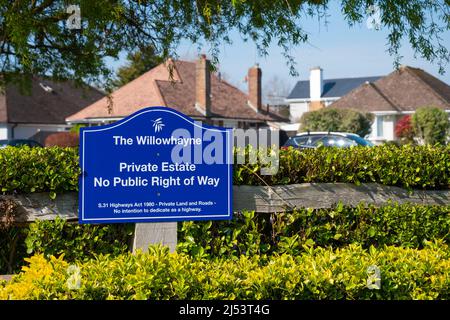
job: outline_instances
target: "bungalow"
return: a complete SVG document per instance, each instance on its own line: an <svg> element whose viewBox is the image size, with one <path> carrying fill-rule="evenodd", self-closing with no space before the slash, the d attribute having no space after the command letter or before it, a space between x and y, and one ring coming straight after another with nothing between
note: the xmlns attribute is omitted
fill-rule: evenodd
<svg viewBox="0 0 450 320"><path fill-rule="evenodd" d="M415 68L408 66L402 66L388 75L373 82L368 81L348 93L335 102L330 105L330 107L339 108L352 108L357 110L374 114L375 118L372 127L372 131L368 138L374 142L391 141L396 139L395 132L395 126L398 120L405 115L413 114L417 108L425 106L432 106L440 108L450 113L450 86L421 69Z"/></svg>
<svg viewBox="0 0 450 320"><path fill-rule="evenodd" d="M327 107L357 87L366 82L372 82L377 80L381 77L376 76L368 77L325 79L323 79L323 69L319 67L314 67L310 69L309 80L298 81L286 99L286 101L289 105L290 117L291 121L295 123L299 121L303 113L320 109L320 108Z"/></svg>
<svg viewBox="0 0 450 320"><path fill-rule="evenodd" d="M104 96L100 91L90 87L81 87L77 86L71 80L58 82L40 77L32 76L30 89L23 92L18 86L13 84L7 84L0 93L0 139L27 139L39 136L44 139L46 135L50 134L54 132L65 131L69 128L65 120L68 116L81 110Z"/></svg>
<svg viewBox="0 0 450 320"><path fill-rule="evenodd" d="M262 103L261 88L261 82L262 72L258 65L249 69L247 77L248 87L248 94L243 92L220 77L220 73L211 73L210 61L202 54L196 62L169 59L168 61L159 65L132 81L113 92L110 97L105 97L100 99L82 110L71 115L66 118L68 124L84 123L90 125L95 125L114 122L135 112L142 108L150 106L165 106L170 107L195 119L214 125L244 129L266 127L272 121L283 121L282 117L275 113Z"/></svg>

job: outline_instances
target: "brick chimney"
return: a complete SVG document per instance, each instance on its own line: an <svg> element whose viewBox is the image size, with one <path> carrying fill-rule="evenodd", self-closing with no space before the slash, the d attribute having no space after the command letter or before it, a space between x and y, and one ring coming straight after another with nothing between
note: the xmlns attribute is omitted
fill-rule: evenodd
<svg viewBox="0 0 450 320"><path fill-rule="evenodd" d="M210 66L210 62L203 53L199 58L196 63L196 75L195 99L195 106L197 110L205 116L208 117L211 115L211 85Z"/></svg>
<svg viewBox="0 0 450 320"><path fill-rule="evenodd" d="M256 65L249 69L248 74L248 91L249 99L248 104L259 113L262 109L262 101L261 84L262 72L257 63Z"/></svg>

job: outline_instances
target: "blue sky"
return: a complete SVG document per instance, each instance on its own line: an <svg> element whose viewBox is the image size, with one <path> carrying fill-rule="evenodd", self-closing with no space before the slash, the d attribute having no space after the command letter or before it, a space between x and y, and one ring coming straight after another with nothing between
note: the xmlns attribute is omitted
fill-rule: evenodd
<svg viewBox="0 0 450 320"><path fill-rule="evenodd" d="M327 27L316 19L308 19L303 22L303 27L309 34L310 44L303 44L291 49L297 64L296 68L299 73L299 77L293 77L289 75L289 69L282 55L282 49L275 44L271 45L268 56L258 57L255 46L252 42L244 42L236 31L232 33L233 44L222 46L219 58L220 64L220 70L224 72L230 82L244 89L247 87L244 81L248 68L258 62L263 72L263 85L272 78L276 76L291 88L297 80L306 80L309 76L309 69L314 66L321 66L324 71L324 79L331 78L386 75L392 71L394 58L387 53L387 30L376 31L367 27L365 21L359 25L351 27L346 23L337 5L333 3L330 7ZM446 72L443 76L438 73L438 66L430 63L419 57L414 59L414 53L406 40L401 49L402 58L401 63L423 69L444 81L450 84L450 68L446 65ZM185 41L179 46L178 51L180 58L192 60L199 54L198 45ZM450 31L444 35L444 42L450 44ZM123 63L122 59L110 65L115 67ZM207 53L207 46L205 46L201 53Z"/></svg>

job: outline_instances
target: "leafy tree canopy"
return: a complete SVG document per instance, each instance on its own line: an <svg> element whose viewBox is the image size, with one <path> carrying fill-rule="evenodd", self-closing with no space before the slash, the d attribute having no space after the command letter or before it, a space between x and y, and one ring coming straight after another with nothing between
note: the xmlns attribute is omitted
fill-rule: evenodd
<svg viewBox="0 0 450 320"><path fill-rule="evenodd" d="M135 79L144 73L148 71L158 65L161 61L160 57L155 56L154 48L150 45L135 52L129 53L127 56L127 64L119 68L116 73L116 77L112 83L115 88L120 87Z"/></svg>
<svg viewBox="0 0 450 320"><path fill-rule="evenodd" d="M17 74L45 74L56 78L71 78L80 82L111 78L111 73L104 58L117 58L122 49L131 52L150 45L161 58L176 57L176 48L181 39L187 39L198 45L208 43L213 61L217 63L220 45L231 41L229 37L231 31L236 30L244 39L254 41L260 54L265 55L270 44L275 41L284 51L284 55L291 69L291 73L295 74L295 63L290 53L291 47L309 41L307 32L302 29L302 21L306 16L320 18L325 21L330 0L234 0L230 1L216 0L139 0L95 0L24 0L20 1L0 0L0 70L3 74L2 81L17 78ZM370 6L377 5L382 28L388 31L388 50L395 58L395 63L400 62L399 50L402 38L406 38L417 54L430 61L437 61L442 71L449 59L449 51L442 42L441 35L450 29L450 0L340 0L340 6L344 17L350 25L366 22ZM69 5L79 5L81 20L80 29L71 29L66 26L66 20L73 19L75 11L67 13Z"/></svg>
<svg viewBox="0 0 450 320"><path fill-rule="evenodd" d="M412 118L412 123L416 134L424 143L429 144L446 144L449 128L450 122L449 124L448 114L443 110L439 108L430 106L425 106L417 109Z"/></svg>
<svg viewBox="0 0 450 320"><path fill-rule="evenodd" d="M347 109L325 108L315 111L307 112L303 114L300 120L300 131L323 131L346 132L355 133L363 137L367 136L371 131L371 126L373 119L373 115L369 113L365 114L355 110Z"/></svg>

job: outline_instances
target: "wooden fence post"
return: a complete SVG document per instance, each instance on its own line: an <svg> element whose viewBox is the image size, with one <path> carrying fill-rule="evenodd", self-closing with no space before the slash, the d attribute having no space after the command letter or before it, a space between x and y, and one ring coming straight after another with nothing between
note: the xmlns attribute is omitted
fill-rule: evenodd
<svg viewBox="0 0 450 320"><path fill-rule="evenodd" d="M176 248L177 242L177 222L162 222L158 223L136 223L135 226L134 237L132 247L133 254L139 249L143 251L143 252L147 252L148 247L153 244L161 244L170 248L170 252L174 252Z"/></svg>

